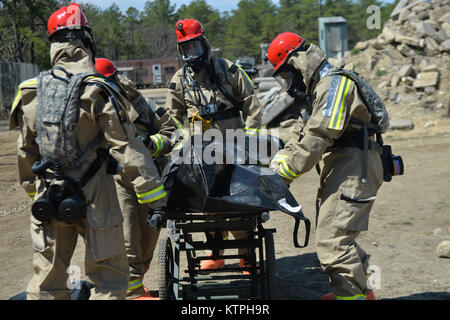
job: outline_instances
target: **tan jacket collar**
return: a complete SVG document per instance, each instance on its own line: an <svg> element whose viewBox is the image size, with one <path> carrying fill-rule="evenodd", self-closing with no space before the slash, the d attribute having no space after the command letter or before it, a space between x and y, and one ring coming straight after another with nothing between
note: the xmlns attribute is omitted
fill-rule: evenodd
<svg viewBox="0 0 450 320"><path fill-rule="evenodd" d="M90 50L84 47L81 40L74 40L76 41L60 43L56 42L51 44L50 51L51 64L54 66L59 66L65 69L69 72L73 73L96 72L95 67L93 63L92 54Z"/></svg>
<svg viewBox="0 0 450 320"><path fill-rule="evenodd" d="M299 51L294 53L289 59L287 63L292 65L302 73L307 90L308 95L312 92L319 79L318 70L320 66L326 59L326 55L320 48L313 44L310 44L309 48L305 51Z"/></svg>

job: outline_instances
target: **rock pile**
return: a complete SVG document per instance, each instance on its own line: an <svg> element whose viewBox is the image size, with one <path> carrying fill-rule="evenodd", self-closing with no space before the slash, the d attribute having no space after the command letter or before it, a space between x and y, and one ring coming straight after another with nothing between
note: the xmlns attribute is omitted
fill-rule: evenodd
<svg viewBox="0 0 450 320"><path fill-rule="evenodd" d="M443 124L449 127L450 106L450 0L401 0L393 11L389 20L385 22L382 31L377 38L357 43L352 51L345 55L343 61L328 60L333 64L338 66L344 63L346 69L353 69L369 82L384 101L390 115L391 129L411 130L419 127L425 129ZM272 115L280 110L280 105L285 99L285 93L275 88L279 85L270 77L271 73L270 67L258 66L260 70L260 78L255 80L259 88L257 92L266 116Z"/></svg>
<svg viewBox="0 0 450 320"><path fill-rule="evenodd" d="M450 98L449 92L450 68L450 0L435 0L430 2L422 0L401 0L391 14L390 18L384 25L381 33L377 38L357 43L351 53L344 57L346 68L352 68L366 78L383 98L391 114L391 110L395 116L405 116L413 109L417 108L424 112L434 112L440 117L447 114L446 108Z"/></svg>

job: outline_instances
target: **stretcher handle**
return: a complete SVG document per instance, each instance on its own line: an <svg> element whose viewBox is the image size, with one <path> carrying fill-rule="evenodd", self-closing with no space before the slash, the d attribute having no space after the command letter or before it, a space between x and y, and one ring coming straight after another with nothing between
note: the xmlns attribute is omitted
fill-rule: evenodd
<svg viewBox="0 0 450 320"><path fill-rule="evenodd" d="M295 221L293 234L293 238L294 246L297 248L304 248L308 246L310 234L310 228L311 224L309 219L308 218L304 216L302 211L298 212L300 213L286 213L294 217ZM305 224L305 236L304 240L303 245L299 244L298 238L299 228L302 220Z"/></svg>

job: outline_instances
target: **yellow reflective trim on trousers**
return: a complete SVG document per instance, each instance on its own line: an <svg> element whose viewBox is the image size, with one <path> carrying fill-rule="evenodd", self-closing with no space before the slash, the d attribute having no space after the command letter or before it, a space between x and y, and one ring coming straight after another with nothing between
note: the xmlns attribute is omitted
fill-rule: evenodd
<svg viewBox="0 0 450 320"><path fill-rule="evenodd" d="M161 185L161 186L148 192L141 194L137 194L138 200L138 202L142 204L146 203L150 203L158 200L164 198L167 194L165 190L163 185Z"/></svg>
<svg viewBox="0 0 450 320"><path fill-rule="evenodd" d="M285 160L282 160L280 163L280 167L279 167L281 172L287 179L292 180L299 177L300 175L295 174L294 172L290 170Z"/></svg>
<svg viewBox="0 0 450 320"><path fill-rule="evenodd" d="M360 294L353 296L349 297L345 297L339 296L335 294L335 299L338 300L364 300L366 299L366 295L362 294Z"/></svg>
<svg viewBox="0 0 450 320"><path fill-rule="evenodd" d="M36 192L29 192L31 193L27 192L27 194L31 199L35 199L34 198L36 194Z"/></svg>
<svg viewBox="0 0 450 320"><path fill-rule="evenodd" d="M134 290L138 288L143 286L142 280L138 279L136 280L130 281L128 286L128 290Z"/></svg>
<svg viewBox="0 0 450 320"><path fill-rule="evenodd" d="M341 79L338 91L338 93L334 102L333 110L332 114L328 128L331 129L338 130L340 127L341 120L342 118L342 114L344 109L345 101L347 95L351 84L351 80L348 78L343 76Z"/></svg>

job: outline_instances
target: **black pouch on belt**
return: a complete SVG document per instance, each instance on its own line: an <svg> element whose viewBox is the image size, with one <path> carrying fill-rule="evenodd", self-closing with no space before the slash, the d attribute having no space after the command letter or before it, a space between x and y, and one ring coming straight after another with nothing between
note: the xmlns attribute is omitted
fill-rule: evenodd
<svg viewBox="0 0 450 320"><path fill-rule="evenodd" d="M391 145L384 145L382 155L381 153L381 158L383 166L384 176L384 181L389 182L392 180L392 176L404 175L404 164L401 156L397 156L393 155Z"/></svg>

